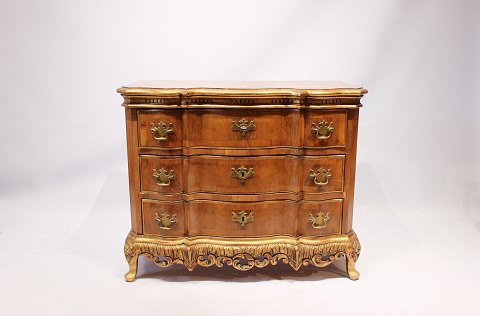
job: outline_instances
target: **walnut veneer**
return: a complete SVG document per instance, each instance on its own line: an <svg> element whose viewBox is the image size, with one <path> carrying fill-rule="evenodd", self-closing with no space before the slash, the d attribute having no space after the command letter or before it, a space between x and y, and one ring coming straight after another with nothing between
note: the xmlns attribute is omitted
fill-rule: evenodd
<svg viewBox="0 0 480 316"><path fill-rule="evenodd" d="M358 117L361 97L368 91L362 88L339 82L201 82L142 81L117 89L124 99L126 121L132 227L125 244L125 254L131 270L124 276L128 282L136 278L138 257L143 254L161 267L182 263L189 271L197 266L230 265L240 270L284 262L297 270L303 265L325 266L337 259L345 256L348 275L352 280L360 277L354 266L360 252L360 244L352 228L352 220Z"/></svg>

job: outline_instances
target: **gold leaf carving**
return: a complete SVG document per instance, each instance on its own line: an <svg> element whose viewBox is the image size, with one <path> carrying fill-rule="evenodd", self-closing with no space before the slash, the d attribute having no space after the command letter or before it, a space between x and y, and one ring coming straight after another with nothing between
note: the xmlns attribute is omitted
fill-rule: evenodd
<svg viewBox="0 0 480 316"><path fill-rule="evenodd" d="M175 264L182 264L189 270L193 270L197 265L205 267L214 266L221 267L225 265L232 266L236 269L243 271L249 270L254 267L262 268L270 264L275 265L280 262L288 264L297 271L302 266L313 265L317 267L324 267L343 257L347 257L347 271L352 279L358 278L358 272L354 270L354 265L358 258L361 248L356 234L352 230L349 234L321 237L302 238L288 237L272 237L243 239L239 238L189 237L181 237L174 239L165 240L151 236L136 235L133 231L128 235L125 245L125 255L128 262L134 262L139 255L145 255L147 259L151 260L160 267L165 267Z"/></svg>

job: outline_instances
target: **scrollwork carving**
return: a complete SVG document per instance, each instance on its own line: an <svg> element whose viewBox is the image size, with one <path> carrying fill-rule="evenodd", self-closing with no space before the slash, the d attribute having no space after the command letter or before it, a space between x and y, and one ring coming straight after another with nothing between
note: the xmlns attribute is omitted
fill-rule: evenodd
<svg viewBox="0 0 480 316"><path fill-rule="evenodd" d="M270 264L275 265L280 262L288 264L297 271L302 266L312 265L318 267L324 267L343 257L347 258L347 271L350 279L358 279L359 274L354 268L355 262L358 258L361 249L360 244L354 232L344 235L339 235L320 238L303 243L302 238L286 237L271 237L259 238L257 243L249 243L249 245L239 245L238 240L229 244L217 242L214 237L201 239L201 243L194 238L183 238L176 241L165 241L160 238L137 235L131 232L127 238L125 245L125 255L129 263L143 253L148 259L153 261L158 267L165 267L175 264L183 264L189 270L193 270L196 266L209 267L214 265L220 267L227 265L231 266L238 270L247 271L255 267L262 268ZM134 279L136 275L129 273L130 281Z"/></svg>

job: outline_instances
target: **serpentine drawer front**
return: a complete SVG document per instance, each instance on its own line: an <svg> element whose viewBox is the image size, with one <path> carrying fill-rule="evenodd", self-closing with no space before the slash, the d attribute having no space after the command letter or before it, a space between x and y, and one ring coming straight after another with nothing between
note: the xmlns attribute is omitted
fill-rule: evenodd
<svg viewBox="0 0 480 316"><path fill-rule="evenodd" d="M360 244L352 226L358 118L360 100L367 91L360 87L340 82L201 82L142 81L117 89L125 101L131 216L132 227L125 243L125 255L131 270L124 276L128 282L136 278L139 255L144 255L160 267L182 263L189 271L199 265L204 267L230 265L242 271L271 264L286 263L296 270L310 264L321 268L340 258L345 258L347 275L354 280L360 276L354 267L360 252Z"/></svg>
<svg viewBox="0 0 480 316"><path fill-rule="evenodd" d="M295 229L296 213L298 202L292 201L268 201L243 203L239 202L199 201L190 202L188 207L189 219L189 236L221 236L232 237L282 235L286 235L295 236Z"/></svg>

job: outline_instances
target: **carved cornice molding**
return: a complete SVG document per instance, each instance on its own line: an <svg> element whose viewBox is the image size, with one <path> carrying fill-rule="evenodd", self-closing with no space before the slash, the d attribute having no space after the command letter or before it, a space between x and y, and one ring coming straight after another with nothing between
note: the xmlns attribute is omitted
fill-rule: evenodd
<svg viewBox="0 0 480 316"><path fill-rule="evenodd" d="M174 106L183 107L218 107L239 108L260 107L281 108L290 107L295 108L320 106L337 107L343 106L352 107L356 107L360 106L360 100L368 91L362 88L304 89L287 88L279 89L265 88L249 89L230 89L208 88L184 88L180 89L160 88L122 87L116 90L124 97L124 106L131 107L149 108L154 107L170 107Z"/></svg>

